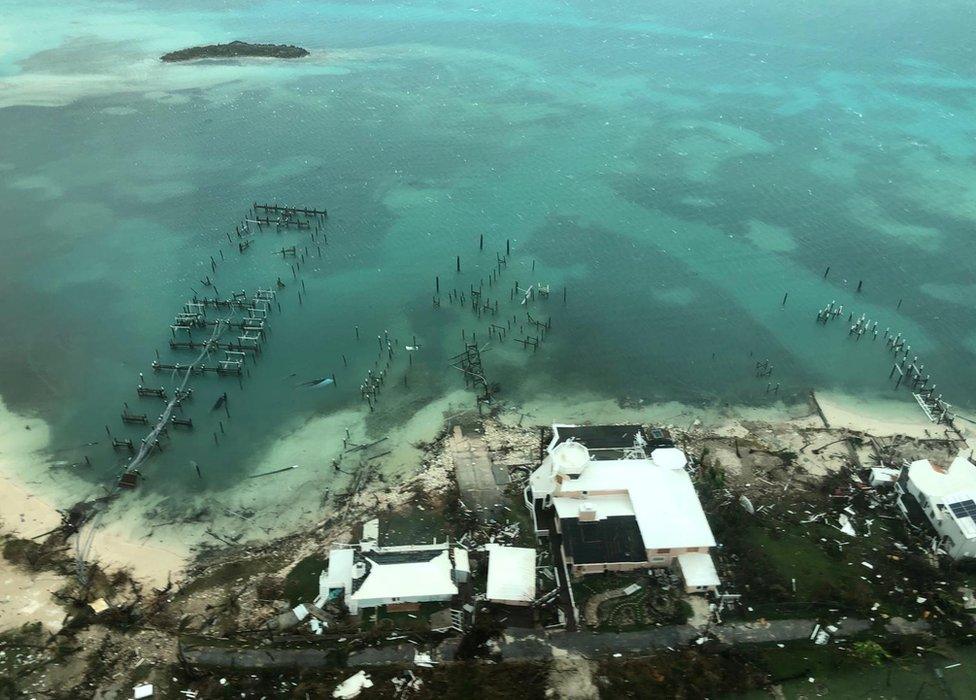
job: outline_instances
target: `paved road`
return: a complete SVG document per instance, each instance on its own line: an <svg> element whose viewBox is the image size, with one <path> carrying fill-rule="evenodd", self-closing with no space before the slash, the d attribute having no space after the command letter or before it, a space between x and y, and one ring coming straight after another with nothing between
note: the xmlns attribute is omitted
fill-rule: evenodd
<svg viewBox="0 0 976 700"><path fill-rule="evenodd" d="M552 648L577 654L589 658L593 658L618 653L641 653L650 649L683 646L694 640L699 633L691 626L669 626L633 632L612 633L568 632L551 634L547 637L529 630L509 632L500 647L503 658L513 660L548 658L552 657Z"/></svg>
<svg viewBox="0 0 976 700"><path fill-rule="evenodd" d="M619 633L571 632L545 633L530 629L508 629L499 645L502 657L506 660L545 660L553 658L553 650L568 652L591 659L617 654L631 655L642 654L655 649L684 647L700 637L700 631L689 625L657 627L645 630ZM808 639L817 621L808 619L792 619L742 623L730 623L712 628L712 633L721 641L728 644L782 642ZM363 666L393 664L411 665L415 646L408 644L364 650L350 655L348 666ZM870 628L870 622L857 619L843 619L832 624L838 629L832 636L850 636ZM433 653L434 658L441 661L452 661L459 640L451 638L444 641Z"/></svg>

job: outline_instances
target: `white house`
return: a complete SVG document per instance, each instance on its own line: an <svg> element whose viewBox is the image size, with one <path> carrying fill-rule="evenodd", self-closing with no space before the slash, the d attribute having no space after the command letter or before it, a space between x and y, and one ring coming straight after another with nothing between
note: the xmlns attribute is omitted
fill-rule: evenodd
<svg viewBox="0 0 976 700"><path fill-rule="evenodd" d="M711 556L703 552L689 552L677 555L678 564L683 577L686 591L690 593L707 592L716 592L721 583Z"/></svg>
<svg viewBox="0 0 976 700"><path fill-rule="evenodd" d="M688 460L663 431L653 431L650 441L639 426L609 426L585 427L556 425L546 458L532 474L526 492L526 502L532 509L538 535L558 534L563 559L575 575L615 570L633 570L652 567L683 566L681 555L693 553L707 556L716 543L685 465ZM684 566L695 565L694 585L688 584L691 590L712 590L717 584L713 565L707 573L701 558L684 559Z"/></svg>
<svg viewBox="0 0 976 700"><path fill-rule="evenodd" d="M371 608L387 605L451 600L458 592L457 583L466 580L469 570L467 551L460 548L451 548L448 543L411 546L379 547L364 541L356 548L331 549L329 556L329 568L320 575L320 591L315 603L319 605L342 595L351 614L358 614L361 608Z"/></svg>
<svg viewBox="0 0 976 700"><path fill-rule="evenodd" d="M492 543L485 546L488 556L488 569L486 599L493 602L518 606L529 606L535 600L536 590L536 550L531 548L511 547Z"/></svg>
<svg viewBox="0 0 976 700"><path fill-rule="evenodd" d="M947 466L934 463L927 459L918 460L903 468L896 484L899 507L908 519L916 522L924 518L935 530L940 539L940 546L954 559L976 556L976 466L960 454Z"/></svg>

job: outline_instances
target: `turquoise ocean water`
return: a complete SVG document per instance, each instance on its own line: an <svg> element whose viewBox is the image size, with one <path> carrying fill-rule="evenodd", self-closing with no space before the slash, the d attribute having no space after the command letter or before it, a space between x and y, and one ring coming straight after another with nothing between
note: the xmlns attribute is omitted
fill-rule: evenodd
<svg viewBox="0 0 976 700"><path fill-rule="evenodd" d="M362 406L358 384L377 356L375 337L387 330L403 345L418 341L412 367L401 352L368 430L376 438L463 383L447 359L462 349L461 330L486 339L488 321L449 304L432 308L435 274L446 290L478 285L510 239L513 257L500 282L501 315L525 316L509 299L510 285L550 284L554 294L530 309L554 327L537 354L497 341L485 355L485 369L507 405L542 395L589 393L612 399L768 405L775 399L802 401L811 387L870 397L895 396L881 340L849 341L843 323L821 328L814 314L831 300L906 335L950 403L976 407L976 243L976 87L972 3L861 2L453 2L326 2L25 3L2 0L0 35L0 395L11 410L39 415L52 426L51 452L69 461L90 455L89 481L109 480L121 461L105 443L105 428L136 439L145 431L119 423L121 404L152 415L161 405L134 396L139 371L156 387L173 381L148 370L155 348L168 357L169 322L223 250L215 282L223 293L286 281L268 344L246 380L195 379L194 433L175 435L148 484L173 493L201 487L187 460L207 465L208 488L221 488L251 470L265 446L310 418ZM300 306L288 263L271 254L279 239L271 232L242 256L225 239L253 200L326 206L328 245L301 270L308 294ZM234 39L301 44L314 54L301 62L246 61L164 66L154 59L169 49ZM232 414L217 449L210 403L226 389ZM334 372L338 386L309 392L293 385ZM770 379L756 379L754 363L767 357L776 369ZM308 244L300 234L285 233L283 245Z"/></svg>

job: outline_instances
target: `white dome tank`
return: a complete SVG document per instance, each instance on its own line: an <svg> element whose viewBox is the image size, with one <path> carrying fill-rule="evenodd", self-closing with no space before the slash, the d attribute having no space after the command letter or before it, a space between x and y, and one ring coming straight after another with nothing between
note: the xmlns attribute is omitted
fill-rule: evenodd
<svg viewBox="0 0 976 700"><path fill-rule="evenodd" d="M588 450L583 444L570 440L559 444L552 450L549 456L554 474L561 474L569 476L578 476L585 468L590 461L590 456Z"/></svg>

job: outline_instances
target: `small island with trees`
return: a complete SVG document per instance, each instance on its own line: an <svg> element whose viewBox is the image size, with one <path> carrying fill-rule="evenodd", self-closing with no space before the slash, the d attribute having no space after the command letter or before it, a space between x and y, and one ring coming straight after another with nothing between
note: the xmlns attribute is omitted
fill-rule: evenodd
<svg viewBox="0 0 976 700"><path fill-rule="evenodd" d="M192 47L168 53L162 56L161 60L165 62L176 62L210 58L265 57L287 59L301 58L310 54L306 49L294 45L262 44L253 44L241 41L234 41L229 43Z"/></svg>

